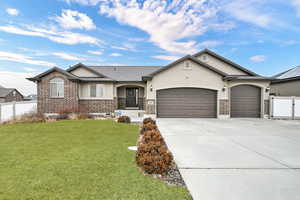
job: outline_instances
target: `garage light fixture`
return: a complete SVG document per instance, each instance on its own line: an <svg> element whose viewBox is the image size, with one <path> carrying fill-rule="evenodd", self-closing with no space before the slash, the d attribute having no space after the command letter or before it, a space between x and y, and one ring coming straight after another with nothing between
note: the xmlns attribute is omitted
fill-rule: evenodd
<svg viewBox="0 0 300 200"><path fill-rule="evenodd" d="M150 92L154 91L153 90L153 88L151 84L150 86Z"/></svg>
<svg viewBox="0 0 300 200"><path fill-rule="evenodd" d="M225 85L222 89L223 92L225 92L227 87Z"/></svg>
<svg viewBox="0 0 300 200"><path fill-rule="evenodd" d="M270 91L270 87L267 87L265 91L268 92Z"/></svg>

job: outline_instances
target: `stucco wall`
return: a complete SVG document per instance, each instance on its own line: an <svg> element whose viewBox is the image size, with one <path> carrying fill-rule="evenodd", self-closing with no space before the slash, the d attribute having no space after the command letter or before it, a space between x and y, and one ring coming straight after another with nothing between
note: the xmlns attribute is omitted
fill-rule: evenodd
<svg viewBox="0 0 300 200"><path fill-rule="evenodd" d="M224 86L224 81L222 80L222 76L196 63L189 61L191 65L191 69L189 70L184 69L184 61L154 76L152 80L147 82L147 99L156 99L156 90L163 89L181 87L188 87L203 88L215 90L219 91L218 97L223 98L225 94L221 91ZM150 90L151 85L153 90L151 92Z"/></svg>
<svg viewBox="0 0 300 200"><path fill-rule="evenodd" d="M111 100L114 98L114 87L113 83L101 82L95 82L91 83L80 83L79 86L79 95L80 99L99 99L106 100L104 99ZM99 84L103 85L104 88L103 93L104 96L103 97L99 97L95 98L87 97L86 93L87 94L89 93L88 88L83 86L88 86L90 84Z"/></svg>
<svg viewBox="0 0 300 200"><path fill-rule="evenodd" d="M292 81L283 83L276 84L272 84L271 87L271 93L273 93L278 96L300 96L300 80L296 81Z"/></svg>
<svg viewBox="0 0 300 200"><path fill-rule="evenodd" d="M228 74L229 75L247 75L246 73L224 62L208 54L203 54L203 55L196 57L203 62L205 62L210 65ZM206 59L203 58L206 57Z"/></svg>
<svg viewBox="0 0 300 200"><path fill-rule="evenodd" d="M73 74L80 77L99 77L97 74L93 73L90 71L84 68L80 67L78 67L78 68L70 72Z"/></svg>

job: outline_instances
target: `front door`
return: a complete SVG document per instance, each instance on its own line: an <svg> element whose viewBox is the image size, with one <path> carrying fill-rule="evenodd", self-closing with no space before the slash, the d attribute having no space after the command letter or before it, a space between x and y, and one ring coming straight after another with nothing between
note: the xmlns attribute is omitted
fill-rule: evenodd
<svg viewBox="0 0 300 200"><path fill-rule="evenodd" d="M136 88L126 88L126 107L135 107L139 106L137 104L137 97L138 89Z"/></svg>

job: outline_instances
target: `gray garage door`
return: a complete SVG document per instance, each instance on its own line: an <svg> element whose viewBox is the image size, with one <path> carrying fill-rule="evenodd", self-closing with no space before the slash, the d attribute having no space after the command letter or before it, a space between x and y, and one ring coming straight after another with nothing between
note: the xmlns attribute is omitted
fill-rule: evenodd
<svg viewBox="0 0 300 200"><path fill-rule="evenodd" d="M231 89L231 117L236 118L258 118L260 117L261 109L261 89L257 87L248 85L239 85L241 86L236 86L232 88Z"/></svg>
<svg viewBox="0 0 300 200"><path fill-rule="evenodd" d="M157 116L164 118L216 118L217 108L217 92L212 90L196 88L174 88L170 89L166 89L157 91Z"/></svg>

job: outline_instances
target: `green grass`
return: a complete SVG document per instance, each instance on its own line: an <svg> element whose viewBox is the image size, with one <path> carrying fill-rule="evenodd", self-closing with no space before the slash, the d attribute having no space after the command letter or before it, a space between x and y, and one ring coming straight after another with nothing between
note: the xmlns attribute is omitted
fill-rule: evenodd
<svg viewBox="0 0 300 200"><path fill-rule="evenodd" d="M134 159L135 153L127 149L128 146L135 146L138 133L138 127L134 125L121 124L110 121L87 120L85 121L63 121L48 123L0 125L0 200L46 200L51 199L55 200L116 199L125 199L136 200L150 199L161 200L170 199L175 200L190 199L190 196L185 188L181 187L169 186L154 178L143 175L136 166Z"/></svg>

